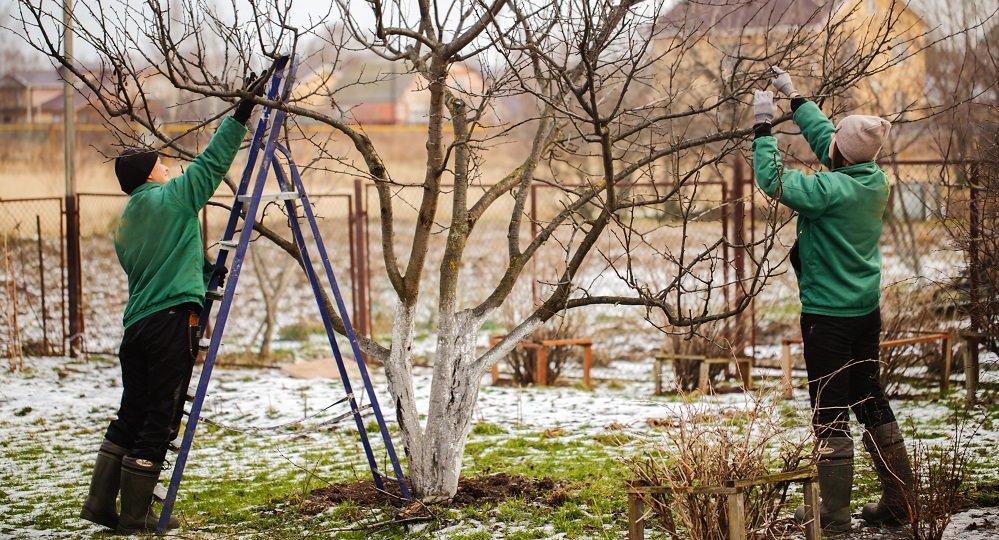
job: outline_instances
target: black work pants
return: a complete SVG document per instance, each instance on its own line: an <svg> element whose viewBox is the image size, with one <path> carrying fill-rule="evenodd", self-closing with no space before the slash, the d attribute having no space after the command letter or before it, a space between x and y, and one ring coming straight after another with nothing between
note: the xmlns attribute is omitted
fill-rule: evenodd
<svg viewBox="0 0 999 540"><path fill-rule="evenodd" d="M881 326L880 310L876 310L866 315L857 317L837 317L803 313L800 318L810 400L813 412L813 425L817 438L849 437L849 410L853 410L858 420L869 430L896 420L880 382L879 341Z"/></svg>
<svg viewBox="0 0 999 540"><path fill-rule="evenodd" d="M197 318L201 308L194 304L184 304L151 314L126 329L119 352L123 391L117 418L111 422L106 433L106 438L114 443L129 449L129 455L135 458L163 462L169 442L178 434L185 399L197 353Z"/></svg>

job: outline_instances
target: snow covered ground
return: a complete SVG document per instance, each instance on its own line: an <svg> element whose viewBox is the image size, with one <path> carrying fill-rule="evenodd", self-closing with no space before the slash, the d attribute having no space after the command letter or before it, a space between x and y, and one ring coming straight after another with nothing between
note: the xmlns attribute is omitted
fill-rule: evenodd
<svg viewBox="0 0 999 540"><path fill-rule="evenodd" d="M120 397L117 361L100 357L85 362L55 357L27 358L24 371L0 373L0 536L7 538L72 538L97 533L99 528L74 518L85 492L93 456ZM367 475L363 455L347 421L332 429L322 423L344 412L343 404L326 408L344 395L338 379L297 379L274 369L216 369L203 417L225 427L219 430L200 430L187 474L199 475L212 468L252 475L289 467L307 467L318 453L325 453L341 476L363 478ZM648 440L666 436L647 427L647 419L676 417L688 404L674 397L653 397L649 362L618 362L595 371L594 376L624 381L614 384L602 384L593 392L570 386L535 389L490 386L485 378L474 418L510 429L546 429L560 426L572 437L591 437L612 424L623 424L627 430ZM946 421L952 411L943 403L925 400L895 404L901 421L927 427L927 442L934 437L946 439ZM979 540L997 537L997 528L981 529L983 523L999 521L997 509L967 511L957 516L946 537ZM751 394L731 393L700 399L697 405L717 410L751 406ZM990 452L999 445L999 427L993 423L977 435L975 445ZM430 386L431 368L414 368L418 401L425 406ZM801 415L803 426L807 420L807 395L800 389L786 411ZM380 402L390 404L380 370L372 371ZM999 374L994 357L986 359L983 380L995 380Z"/></svg>

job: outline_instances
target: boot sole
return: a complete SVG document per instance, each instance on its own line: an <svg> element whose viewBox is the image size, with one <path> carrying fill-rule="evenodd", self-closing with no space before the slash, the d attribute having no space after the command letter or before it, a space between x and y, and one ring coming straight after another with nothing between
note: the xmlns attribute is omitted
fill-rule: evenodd
<svg viewBox="0 0 999 540"><path fill-rule="evenodd" d="M100 516L97 514L84 507L81 512L79 517L91 522L108 528L114 530L118 528L117 516L107 516L109 515Z"/></svg>

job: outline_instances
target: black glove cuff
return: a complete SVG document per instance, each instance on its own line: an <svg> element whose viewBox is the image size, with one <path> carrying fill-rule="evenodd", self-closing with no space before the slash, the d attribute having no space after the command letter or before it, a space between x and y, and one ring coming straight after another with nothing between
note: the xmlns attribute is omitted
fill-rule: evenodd
<svg viewBox="0 0 999 540"><path fill-rule="evenodd" d="M806 98L798 96L800 97L795 97L791 99L791 105L792 113L796 111L801 105L808 101Z"/></svg>
<svg viewBox="0 0 999 540"><path fill-rule="evenodd" d="M233 119L244 125L246 125L249 120L256 103L251 100L244 99L239 102L232 115Z"/></svg>
<svg viewBox="0 0 999 540"><path fill-rule="evenodd" d="M760 122L762 123L755 124L753 128L755 133L754 139L766 136L772 136L771 129L772 128L771 123L767 122Z"/></svg>

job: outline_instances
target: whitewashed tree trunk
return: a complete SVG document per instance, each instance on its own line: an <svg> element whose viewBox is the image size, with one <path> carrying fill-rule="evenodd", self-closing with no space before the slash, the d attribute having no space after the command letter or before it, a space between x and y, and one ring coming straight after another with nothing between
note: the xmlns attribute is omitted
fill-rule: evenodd
<svg viewBox="0 0 999 540"><path fill-rule="evenodd" d="M511 334L509 338L482 357L476 357L477 332L483 319L471 316L465 311L441 320L434 365L434 372L425 429L421 427L416 409L408 352L413 338L413 311L400 304L397 308L394 330L393 353L386 367L392 394L396 399L403 442L408 460L410 482L415 497L426 500L441 500L453 497L457 491L463 457L482 377L492 364L542 323L538 318L531 318Z"/></svg>
<svg viewBox="0 0 999 540"><path fill-rule="evenodd" d="M459 314L441 322L426 426L422 450L411 464L410 469L415 493L420 497L431 498L449 498L456 494L464 450L479 389L482 372L477 369L475 354L476 326L469 317Z"/></svg>

